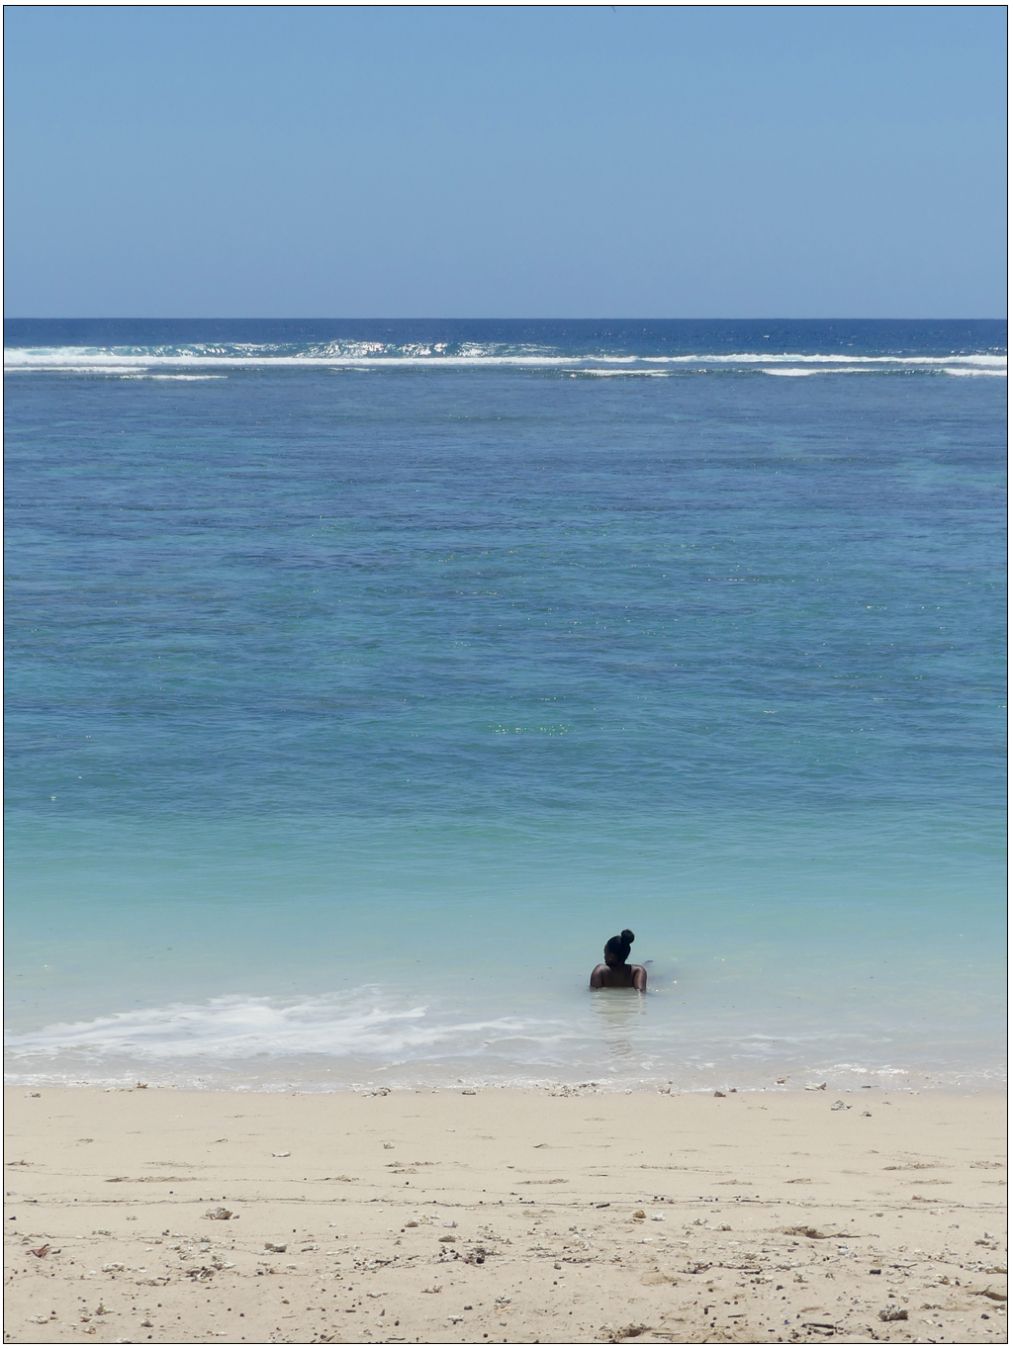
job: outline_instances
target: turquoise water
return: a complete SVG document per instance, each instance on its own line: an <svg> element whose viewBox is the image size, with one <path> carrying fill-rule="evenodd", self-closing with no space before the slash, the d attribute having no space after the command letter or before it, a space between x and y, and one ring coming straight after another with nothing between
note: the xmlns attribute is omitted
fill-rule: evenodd
<svg viewBox="0 0 1013 1350"><path fill-rule="evenodd" d="M7 861L8 1071L19 1077L318 1085L470 1079L670 1080L683 1087L770 1081L773 1074L981 1083L1002 1069L1005 330L998 324L20 321L7 324ZM628 925L652 980L647 1000L585 991L604 939Z"/></svg>

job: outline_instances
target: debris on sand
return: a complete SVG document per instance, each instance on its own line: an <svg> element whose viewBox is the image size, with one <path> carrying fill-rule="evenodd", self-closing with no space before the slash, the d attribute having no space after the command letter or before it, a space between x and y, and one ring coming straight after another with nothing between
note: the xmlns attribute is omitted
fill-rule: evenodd
<svg viewBox="0 0 1013 1350"><path fill-rule="evenodd" d="M908 1320L908 1311L893 1304L888 1304L882 1309L878 1313L879 1320L883 1322L903 1321Z"/></svg>
<svg viewBox="0 0 1013 1350"><path fill-rule="evenodd" d="M618 1344L628 1339L632 1339L640 1336L650 1330L648 1326L641 1324L630 1324L628 1326L608 1332L607 1338L609 1343L614 1344Z"/></svg>
<svg viewBox="0 0 1013 1350"><path fill-rule="evenodd" d="M209 1219L218 1220L228 1220L235 1217L234 1212L223 1206L219 1206L206 1212L205 1217Z"/></svg>

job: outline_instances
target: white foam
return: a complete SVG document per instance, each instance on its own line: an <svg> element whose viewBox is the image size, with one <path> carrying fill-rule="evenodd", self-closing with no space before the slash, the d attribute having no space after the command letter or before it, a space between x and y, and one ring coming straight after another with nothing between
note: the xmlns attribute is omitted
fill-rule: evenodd
<svg viewBox="0 0 1013 1350"><path fill-rule="evenodd" d="M130 363L112 364L108 361L61 363L51 365L39 364L21 364L7 365L5 356L5 373L30 373L36 371L45 371L45 373L111 375L125 378L132 375L142 378L149 376L145 364L139 363L138 358L131 358Z"/></svg>
<svg viewBox="0 0 1013 1350"><path fill-rule="evenodd" d="M946 366L942 368L945 374L953 376L992 377L1005 378L1007 373L1005 366L1001 369L982 369L966 367Z"/></svg>
<svg viewBox="0 0 1013 1350"><path fill-rule="evenodd" d="M846 374L863 374L868 375L877 374L882 372L859 366L835 367L830 366L818 367L797 367L783 367L761 368L761 374L782 377L801 377Z"/></svg>
<svg viewBox="0 0 1013 1350"><path fill-rule="evenodd" d="M574 369L565 372L572 378L583 377L638 377L670 378L670 372L657 370L592 368L590 369Z"/></svg>
<svg viewBox="0 0 1013 1350"><path fill-rule="evenodd" d="M227 374L203 373L157 373L138 363L135 357L131 365L110 364L76 364L45 366L35 366L17 365L5 368L6 373L28 373L38 370L43 370L47 373L55 373L83 375L113 376L122 379L176 381L203 381L228 379Z"/></svg>
<svg viewBox="0 0 1013 1350"><path fill-rule="evenodd" d="M831 354L770 353L717 354L643 357L644 361L671 363L680 363L756 365L769 365L785 363L799 365L818 364L831 364L852 366L879 365L908 366L940 366L958 363L972 365L1006 367L1008 358L1004 355L980 353L964 355L932 356L881 355L873 356L835 353Z"/></svg>
<svg viewBox="0 0 1013 1350"><path fill-rule="evenodd" d="M299 353L253 344L237 344L229 347L197 346L169 351L156 348L145 351L78 347L12 348L4 350L5 371L28 371L113 373L123 371L265 368L387 369L420 367L439 368L505 367L523 369L581 369L585 373L624 366L651 367L692 366L707 368L762 368L769 374L775 367L794 368L814 367L837 373L854 369L944 369L948 374L966 370L1005 374L1007 357L996 353L951 354L946 356L864 355L833 353L700 353L664 356L623 353L570 355L528 349L506 352L496 346L467 345L454 355L447 355L446 344L410 344L394 347L381 343L336 342Z"/></svg>
<svg viewBox="0 0 1013 1350"><path fill-rule="evenodd" d="M280 997L232 995L128 1010L6 1034L7 1081L20 1083L148 1081L194 1086L331 1089L380 1082L393 1086L423 1083L449 1085L464 1081L513 1083L593 1079L600 1088L613 1080L625 1088L656 1079L690 1090L721 1086L723 1080L769 1087L773 1073L790 1074L796 1084L858 1073L868 1082L876 1072L941 1076L955 1063L945 1054L926 1064L917 1041L905 1050L878 1028L836 1025L798 1029L790 1019L770 1014L744 1022L717 1023L712 1010L688 1016L685 1005L673 1005L665 1017L663 1000L649 1011L643 1002L589 1009L583 988L529 1016L510 1007L490 1011L476 995L409 995L371 986L334 993ZM1002 1060L999 1053L983 1071L991 1074ZM975 1080L983 1075L965 1064L963 1071Z"/></svg>
<svg viewBox="0 0 1013 1350"><path fill-rule="evenodd" d="M559 368L587 362L612 364L638 361L637 356L503 354L477 351L465 354L449 356L436 349L412 345L391 350L380 344L335 344L308 352L288 354L257 348L236 346L227 354L220 349L140 352L71 347L49 348L4 348L4 365L7 370L71 371L80 369L155 368L283 368L440 367L510 366L537 368Z"/></svg>
<svg viewBox="0 0 1013 1350"><path fill-rule="evenodd" d="M427 1005L395 1006L378 990L368 987L351 994L322 995L285 1001L262 997L222 996L200 1004L177 1003L149 1009L133 1010L80 1022L58 1023L36 1030L4 1036L8 1061L56 1059L67 1055L93 1062L123 1056L147 1061L244 1060L256 1057L289 1057L311 1055L385 1059L440 1050L445 1054L491 1047L506 1040L544 1041L558 1039L559 1030L551 1031L546 1021L509 1016L484 1020L459 1020L446 1014L437 1017Z"/></svg>

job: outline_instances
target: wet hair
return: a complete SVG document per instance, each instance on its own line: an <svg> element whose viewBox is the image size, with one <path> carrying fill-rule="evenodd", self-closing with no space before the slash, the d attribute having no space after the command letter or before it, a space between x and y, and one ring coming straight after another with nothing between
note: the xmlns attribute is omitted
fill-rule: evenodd
<svg viewBox="0 0 1013 1350"><path fill-rule="evenodd" d="M631 945L635 939L634 933L628 929L624 929L621 934L609 938L605 946L606 952L617 957L624 965L630 953Z"/></svg>

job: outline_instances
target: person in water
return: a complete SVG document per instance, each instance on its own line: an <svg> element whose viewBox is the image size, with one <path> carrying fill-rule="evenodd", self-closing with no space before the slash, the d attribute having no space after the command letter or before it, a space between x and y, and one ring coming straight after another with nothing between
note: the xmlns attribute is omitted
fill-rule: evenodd
<svg viewBox="0 0 1013 1350"><path fill-rule="evenodd" d="M604 963L596 966L590 975L590 988L633 988L641 992L647 992L647 972L643 966L626 964L634 937L632 930L624 929L621 934L610 938L604 947Z"/></svg>

